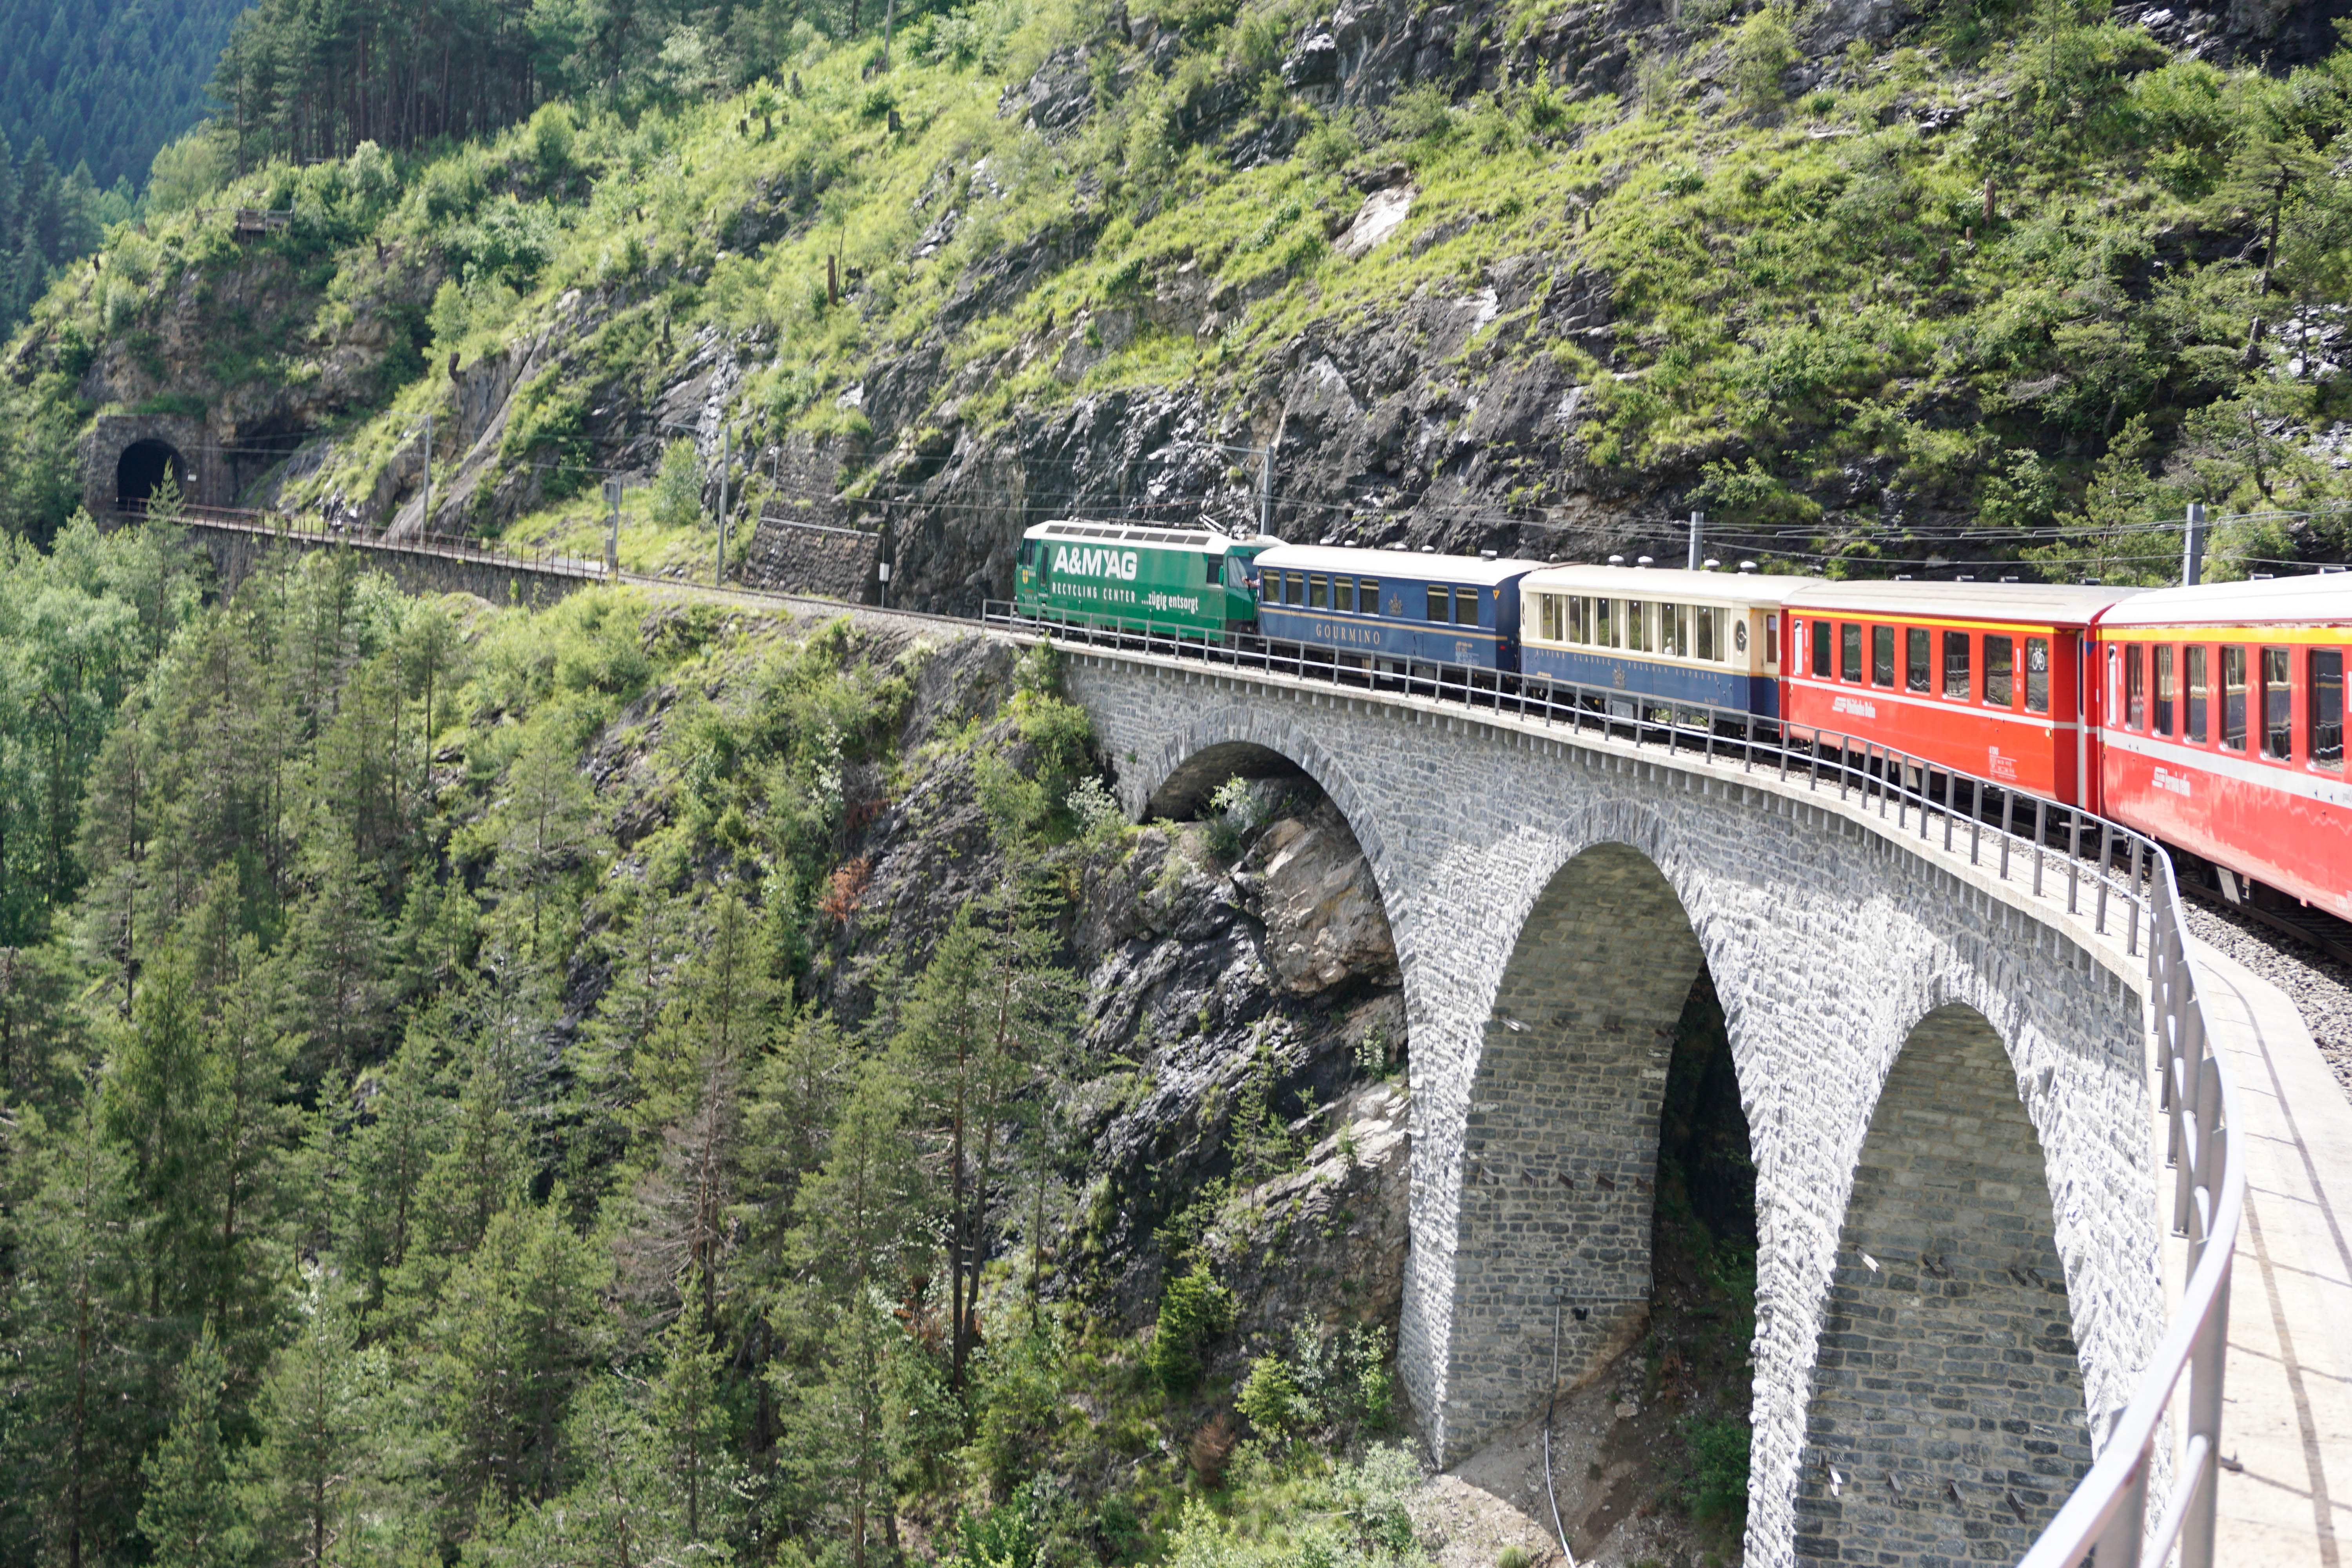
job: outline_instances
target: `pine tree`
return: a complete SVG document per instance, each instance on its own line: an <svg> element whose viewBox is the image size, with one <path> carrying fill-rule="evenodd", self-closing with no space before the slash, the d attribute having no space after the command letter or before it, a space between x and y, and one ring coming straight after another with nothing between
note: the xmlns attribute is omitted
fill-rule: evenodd
<svg viewBox="0 0 2352 1568"><path fill-rule="evenodd" d="M267 1560L319 1568L341 1557L335 1550L357 1524L373 1442L383 1435L357 1351L357 1333L334 1276L316 1267L306 1269L293 1338L275 1355L257 1401L262 1438L240 1467L245 1499Z"/></svg>
<svg viewBox="0 0 2352 1568"><path fill-rule="evenodd" d="M137 1309L138 1271L128 1163L104 1130L103 1086L92 1086L59 1129L47 1130L37 1111L21 1111L8 1130L7 1202L0 1215L15 1266L1 1295L16 1354L0 1373L0 1386L19 1418L6 1429L5 1452L14 1481L2 1519L30 1531L69 1566L113 1560L127 1543L138 1490L137 1457L151 1440L141 1388L143 1320Z"/></svg>
<svg viewBox="0 0 2352 1568"><path fill-rule="evenodd" d="M245 1552L248 1534L233 1486L220 1424L221 1399L228 1367L208 1321L179 1371L177 1394L169 1429L143 1467L147 1488L138 1515L139 1531L152 1546L155 1568L237 1568Z"/></svg>
<svg viewBox="0 0 2352 1568"><path fill-rule="evenodd" d="M899 1375L895 1358L908 1352L908 1333L875 1299L881 1289L916 1285L923 1247L916 1230L919 1173L907 1132L911 1103L897 1065L869 1058L833 1131L825 1164L801 1187L790 1252L803 1284L791 1306L811 1346L810 1363L772 1362L769 1374L788 1414L783 1422L792 1476L808 1500L840 1520L855 1568L865 1568L878 1521L886 1536L896 1533L892 1479L901 1455L902 1438L893 1391Z"/></svg>

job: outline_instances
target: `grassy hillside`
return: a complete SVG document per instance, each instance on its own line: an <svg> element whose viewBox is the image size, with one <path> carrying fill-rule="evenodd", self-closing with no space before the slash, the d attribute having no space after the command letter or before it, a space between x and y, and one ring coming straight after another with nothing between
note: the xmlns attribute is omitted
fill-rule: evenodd
<svg viewBox="0 0 2352 1568"><path fill-rule="evenodd" d="M884 70L879 39L835 42L804 28L771 74L743 92L667 111L553 104L508 133L431 158L380 154L249 175L220 199L296 210L267 303L300 329L234 352L197 322L194 357L152 359L148 395L222 405L308 378L365 328L395 340L373 386L296 424L335 438L267 497L299 510L334 495L386 512L415 489L397 458L424 413L437 414L441 464L470 464L456 526L541 538L583 533L602 473L657 468L662 397L723 362L692 409L706 469L721 415L759 445L805 435L847 458L846 490L911 535L966 528L950 452L1026 461L1022 435L1110 397L1156 398L1239 446L1287 418L1285 531L1566 552L1665 534L1670 517L1703 506L1727 548L1870 571L1967 557L2037 560L2051 574L2153 579L2171 550L2144 529L2195 500L2233 516L2221 554L2246 566L2342 553L2341 473L2333 456L2352 186L2337 172L2352 56L2272 76L2175 55L2143 31L2060 13L1952 14L1882 47L1858 37L1816 58L1822 16L1769 9L1633 34L1630 52L1576 71L1578 18L1531 6L1466 15L1440 80L1289 86L1320 23L1305 5L1129 10L1119 26L1082 7L1005 2L905 26ZM108 279L54 293L13 358L20 380L56 368L39 412L92 405L89 355L152 339L194 276L218 289L259 259L191 215L115 239ZM1305 360L1330 357L1356 404L1397 403L1408 438L1381 444L1300 415ZM1369 191L1411 188L1411 216L1360 259L1333 247ZM529 370L488 416L468 416L450 357ZM1197 506L1245 505L1237 459L1178 476ZM1481 395L1506 386L1560 404L1497 428ZM371 319L371 302L404 288L422 308ZM1453 331L1431 310L1485 300Z"/></svg>

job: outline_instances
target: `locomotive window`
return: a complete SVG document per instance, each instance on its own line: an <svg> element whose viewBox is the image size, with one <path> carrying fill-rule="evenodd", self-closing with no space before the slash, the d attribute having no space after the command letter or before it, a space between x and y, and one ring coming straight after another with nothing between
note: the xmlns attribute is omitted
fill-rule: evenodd
<svg viewBox="0 0 2352 1568"><path fill-rule="evenodd" d="M2125 648L2126 727L2143 731L2147 726L2144 647L2133 643Z"/></svg>
<svg viewBox="0 0 2352 1568"><path fill-rule="evenodd" d="M2293 735L2290 650L2284 647L2264 647L2260 652L2261 704L2263 756L2283 761L2291 760Z"/></svg>
<svg viewBox="0 0 2352 1568"><path fill-rule="evenodd" d="M2185 692L2185 740L2202 744L2207 740L2208 668L2208 649L2202 647L2191 647L2186 649Z"/></svg>
<svg viewBox="0 0 2352 1568"><path fill-rule="evenodd" d="M1943 635L1944 678L1943 695L1948 699L1966 700L1970 693L1970 637L1965 632L1948 630Z"/></svg>
<svg viewBox="0 0 2352 1568"><path fill-rule="evenodd" d="M1034 540L1024 539L1020 548L1018 559L1019 564L1023 566L1034 566L1035 563L1037 541Z"/></svg>
<svg viewBox="0 0 2352 1568"><path fill-rule="evenodd" d="M2222 718L2221 743L2230 749L2243 751L2247 744L2247 670L2246 651L2242 647L2229 646L2221 648Z"/></svg>
<svg viewBox="0 0 2352 1568"><path fill-rule="evenodd" d="M1816 620L1811 625L1811 673L1816 679L1827 679L1832 677L1832 647L1833 630L1831 622Z"/></svg>
<svg viewBox="0 0 2352 1568"><path fill-rule="evenodd" d="M1931 670L1930 633L1925 628L1913 627L1906 629L1906 689L1924 694L1929 692L1931 684Z"/></svg>
<svg viewBox="0 0 2352 1568"><path fill-rule="evenodd" d="M1454 619L1457 624L1475 626L1479 623L1479 590L1474 589L1458 589L1454 590Z"/></svg>
<svg viewBox="0 0 2352 1568"><path fill-rule="evenodd" d="M1720 661L1723 656L1717 632L1717 611L1712 606L1697 606L1694 612L1696 658L1708 661Z"/></svg>
<svg viewBox="0 0 2352 1568"><path fill-rule="evenodd" d="M1331 608L1328 579L1319 574L1308 578L1307 597L1307 607L1314 609L1328 609Z"/></svg>
<svg viewBox="0 0 2352 1568"><path fill-rule="evenodd" d="M2014 705L2013 679L2013 641L2011 637L1989 635L1984 637L1984 651L1982 699L1985 704L2006 707Z"/></svg>
<svg viewBox="0 0 2352 1568"><path fill-rule="evenodd" d="M2050 710L2050 661L2048 638L2031 637L2026 639L2026 709L2032 712L2047 713Z"/></svg>
<svg viewBox="0 0 2352 1568"><path fill-rule="evenodd" d="M2156 689L2152 732L2170 737L2175 728L2174 713L2176 700L2175 670L2176 658L2175 649L2168 646L2156 647L2153 653L2154 678Z"/></svg>
<svg viewBox="0 0 2352 1568"><path fill-rule="evenodd" d="M1895 635L1893 626L1878 626L1872 628L1872 681L1875 686L1891 687L1895 684Z"/></svg>
<svg viewBox="0 0 2352 1568"><path fill-rule="evenodd" d="M1452 604L1450 588L1431 586L1426 589L1426 620L1437 623L1450 623L1452 616Z"/></svg>
<svg viewBox="0 0 2352 1568"><path fill-rule="evenodd" d="M2314 767L2336 772L2343 770L2344 657L2342 650L2314 650L2310 654L2307 707L2310 727L2309 763Z"/></svg>

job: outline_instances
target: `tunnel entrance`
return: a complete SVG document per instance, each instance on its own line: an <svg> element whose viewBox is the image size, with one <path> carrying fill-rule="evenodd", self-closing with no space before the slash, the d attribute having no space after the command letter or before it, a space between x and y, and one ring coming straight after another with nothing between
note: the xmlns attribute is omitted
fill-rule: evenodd
<svg viewBox="0 0 2352 1568"><path fill-rule="evenodd" d="M175 488L184 493L187 487L187 465L179 452L166 442L152 438L136 441L124 449L117 464L117 506L126 512L143 512L151 498L168 478Z"/></svg>

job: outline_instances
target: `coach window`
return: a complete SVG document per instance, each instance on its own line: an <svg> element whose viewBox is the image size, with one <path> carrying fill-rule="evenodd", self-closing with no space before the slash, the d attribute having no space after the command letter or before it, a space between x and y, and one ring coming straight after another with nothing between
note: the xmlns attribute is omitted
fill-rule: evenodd
<svg viewBox="0 0 2352 1568"><path fill-rule="evenodd" d="M2333 772L2343 771L2344 678L2344 654L2338 649L2315 649L2310 652L2306 699L2310 730L2308 760L2311 766Z"/></svg>
<svg viewBox="0 0 2352 1568"><path fill-rule="evenodd" d="M1815 679L1829 679L1832 675L1832 644L1834 630L1832 622L1817 619L1811 625L1811 673Z"/></svg>
<svg viewBox="0 0 2352 1568"><path fill-rule="evenodd" d="M1988 705L2009 707L2014 705L2013 677L2013 638L1989 635L1984 637L1982 700Z"/></svg>
<svg viewBox="0 0 2352 1568"><path fill-rule="evenodd" d="M1892 687L1895 683L1895 634L1893 626L1876 626L1871 628L1872 650L1872 684L1882 687Z"/></svg>
<svg viewBox="0 0 2352 1568"><path fill-rule="evenodd" d="M1332 609L1351 614L1355 608L1354 580L1336 575L1332 580Z"/></svg>
<svg viewBox="0 0 2352 1568"><path fill-rule="evenodd" d="M1452 599L1450 587L1430 586L1426 590L1426 619L1433 623L1450 623L1452 619Z"/></svg>
<svg viewBox="0 0 2352 1568"><path fill-rule="evenodd" d="M2025 643L2026 708L2030 711L2047 714L2050 710L2050 659L2048 638L2028 637Z"/></svg>
<svg viewBox="0 0 2352 1568"><path fill-rule="evenodd" d="M1926 628L1906 628L1906 689L1925 695L1930 691L1932 679L1931 635Z"/></svg>
<svg viewBox="0 0 2352 1568"><path fill-rule="evenodd" d="M1863 680L1862 661L1862 626L1853 623L1845 623L1841 626L1840 647L1840 677L1845 682L1859 683Z"/></svg>
<svg viewBox="0 0 2352 1568"><path fill-rule="evenodd" d="M1480 591L1475 588L1457 588L1454 592L1454 619L1456 624L1475 626L1479 625L1479 613Z"/></svg>
<svg viewBox="0 0 2352 1568"><path fill-rule="evenodd" d="M1948 699L1965 700L1970 696L1970 638L1969 633L1948 630L1943 634L1944 679L1942 695Z"/></svg>
<svg viewBox="0 0 2352 1568"><path fill-rule="evenodd" d="M2208 689L2208 648L2191 646L2186 649L2185 690L2185 726L2183 739L2202 744L2208 738L2207 717Z"/></svg>
<svg viewBox="0 0 2352 1568"><path fill-rule="evenodd" d="M1613 647L1615 644L1615 601L1601 596L1591 601L1593 618L1590 643L1603 647Z"/></svg>
<svg viewBox="0 0 2352 1568"><path fill-rule="evenodd" d="M2221 744L2229 749L2244 751L2247 744L2247 671L2246 650L2238 645L2221 647L2222 723Z"/></svg>
<svg viewBox="0 0 2352 1568"><path fill-rule="evenodd" d="M2260 650L2261 706L2263 756L2281 761L2291 761L2293 738L2290 650L2284 647L2264 647Z"/></svg>
<svg viewBox="0 0 2352 1568"><path fill-rule="evenodd" d="M1717 630L1717 610L1711 606L1698 606L1694 609L1696 647L1696 657L1703 660L1716 662L1722 658Z"/></svg>
<svg viewBox="0 0 2352 1568"><path fill-rule="evenodd" d="M1286 574L1286 604L1304 607L1307 598L1307 578L1303 574L1291 573Z"/></svg>
<svg viewBox="0 0 2352 1568"><path fill-rule="evenodd" d="M2125 725L2133 730L2145 730L2147 726L2145 672L2143 645L2130 644L2124 649L2126 701Z"/></svg>
<svg viewBox="0 0 2352 1568"><path fill-rule="evenodd" d="M1767 614L1763 618L1763 645L1760 651L1765 670L1769 673L1778 673L1780 662L1780 618L1778 614ZM1736 644L1746 633L1745 622L1734 627Z"/></svg>
<svg viewBox="0 0 2352 1568"><path fill-rule="evenodd" d="M2175 731L2176 680L2176 649L2169 645L2155 647L2152 654L2155 691L2155 702L2152 732L2169 737Z"/></svg>
<svg viewBox="0 0 2352 1568"><path fill-rule="evenodd" d="M1307 597L1307 607L1319 610L1327 610L1331 607L1328 579L1321 575L1315 575L1308 578Z"/></svg>
<svg viewBox="0 0 2352 1568"><path fill-rule="evenodd" d="M1358 582L1357 600L1359 612L1367 615L1374 615L1380 612L1381 587L1377 580L1360 578Z"/></svg>

